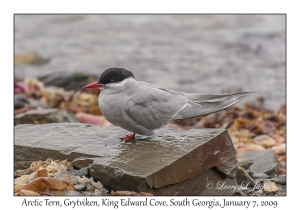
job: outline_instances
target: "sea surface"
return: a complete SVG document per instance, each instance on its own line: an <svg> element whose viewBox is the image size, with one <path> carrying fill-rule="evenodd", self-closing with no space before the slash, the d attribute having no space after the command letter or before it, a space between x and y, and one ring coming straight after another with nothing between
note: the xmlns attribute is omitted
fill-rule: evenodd
<svg viewBox="0 0 300 210"><path fill-rule="evenodd" d="M137 80L142 80L169 89L178 91L213 94L242 91L258 91L240 103L257 103L258 97L264 97L266 108L277 109L285 103L286 89L286 20L284 15L14 15L15 40L14 44L15 55L19 55L34 52L46 58L51 58L50 62L44 65L15 65L15 74L27 77L35 77L50 74L54 72L80 72L99 75L106 69L112 67L122 67L132 71Z"/></svg>

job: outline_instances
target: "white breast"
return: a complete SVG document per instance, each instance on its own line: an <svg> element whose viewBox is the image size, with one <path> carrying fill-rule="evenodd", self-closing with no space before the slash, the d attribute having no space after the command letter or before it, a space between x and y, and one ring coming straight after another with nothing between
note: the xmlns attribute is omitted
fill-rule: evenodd
<svg viewBox="0 0 300 210"><path fill-rule="evenodd" d="M142 127L130 118L125 112L126 105L128 104L132 97L137 87L137 82L133 78L129 78L119 83L114 83L106 85L104 88L101 88L101 92L99 96L99 106L102 113L107 120L113 124L121 127L132 132L144 135L150 135L154 133L152 131Z"/></svg>

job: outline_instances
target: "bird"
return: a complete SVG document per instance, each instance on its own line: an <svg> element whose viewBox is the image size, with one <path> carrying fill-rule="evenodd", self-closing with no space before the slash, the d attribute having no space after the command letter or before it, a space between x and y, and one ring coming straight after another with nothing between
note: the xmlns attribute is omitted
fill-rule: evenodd
<svg viewBox="0 0 300 210"><path fill-rule="evenodd" d="M82 89L93 88L100 88L100 93L98 101L99 107L106 120L115 125L134 133L119 139L126 141L134 139L136 134L151 136L155 134L155 130L160 128L173 120L181 120L210 114L227 108L239 102L252 92L244 92L224 94L216 94L212 95L178 92L162 88L146 82L136 80L132 72L123 68L107 68L100 76L98 81L83 86Z"/></svg>

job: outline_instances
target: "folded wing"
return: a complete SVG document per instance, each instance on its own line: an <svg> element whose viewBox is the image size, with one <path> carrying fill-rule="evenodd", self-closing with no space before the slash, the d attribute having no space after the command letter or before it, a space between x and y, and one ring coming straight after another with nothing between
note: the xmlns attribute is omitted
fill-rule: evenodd
<svg viewBox="0 0 300 210"><path fill-rule="evenodd" d="M237 103L246 97L251 92L246 92L227 94L209 95L177 92L161 88L145 82L140 82L140 88L128 103L125 111L128 116L137 123L142 126L149 129L156 129L168 123L169 121L174 120L185 119L210 114L227 108Z"/></svg>
<svg viewBox="0 0 300 210"><path fill-rule="evenodd" d="M246 97L246 96L251 93L245 92L241 92L243 93L238 93L219 95L208 95L192 94L180 93L181 95L186 96L189 100L189 101L188 105L177 114L173 119L174 120L184 119L189 118L196 117L213 113L222 110L231 106L237 103Z"/></svg>
<svg viewBox="0 0 300 210"><path fill-rule="evenodd" d="M188 99L182 95L164 90L150 84L143 82L139 82L140 84L138 89L134 91L134 95L131 96L131 100L127 101L125 112L130 119L140 126L142 126L147 129L152 130L159 128L166 124L170 121L182 110L188 105Z"/></svg>

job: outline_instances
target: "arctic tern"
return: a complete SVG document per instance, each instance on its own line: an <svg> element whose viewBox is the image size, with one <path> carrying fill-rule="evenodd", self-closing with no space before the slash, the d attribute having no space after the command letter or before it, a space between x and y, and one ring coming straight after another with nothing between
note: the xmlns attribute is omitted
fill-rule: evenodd
<svg viewBox="0 0 300 210"><path fill-rule="evenodd" d="M113 124L121 127L134 133L126 136L120 140L128 140L135 139L135 133L149 136L153 135L155 130L173 120L178 120L196 117L216 112L229 107L237 103L246 97L251 92L244 92L227 94L209 95L189 93L179 92L164 89L160 87L141 81L137 81L131 71L121 68L109 68L103 72L97 82L86 85L81 89L92 88L99 88L101 91L99 97L99 106L102 113L107 120Z"/></svg>

